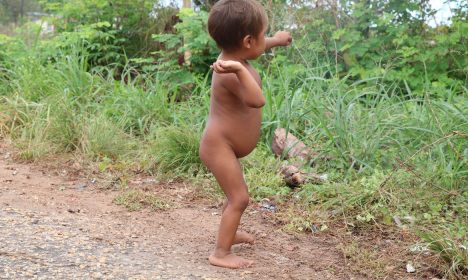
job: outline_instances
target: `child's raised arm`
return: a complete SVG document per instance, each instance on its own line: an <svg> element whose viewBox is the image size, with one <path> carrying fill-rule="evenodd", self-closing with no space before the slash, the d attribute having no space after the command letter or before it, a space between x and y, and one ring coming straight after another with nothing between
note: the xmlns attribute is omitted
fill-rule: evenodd
<svg viewBox="0 0 468 280"><path fill-rule="evenodd" d="M283 31L277 31L273 37L271 37L265 38L265 49L268 50L274 47L281 46L287 46L291 44L292 42L292 37L289 32Z"/></svg>
<svg viewBox="0 0 468 280"><path fill-rule="evenodd" d="M217 73L222 74L226 74L221 84L229 91L237 96L249 107L255 108L259 108L263 107L265 103L265 99L262 93L262 90L260 86L255 80L250 73L247 68L243 66L240 62L236 61L229 61L217 60L212 66L213 70ZM228 74L233 73L230 75Z"/></svg>

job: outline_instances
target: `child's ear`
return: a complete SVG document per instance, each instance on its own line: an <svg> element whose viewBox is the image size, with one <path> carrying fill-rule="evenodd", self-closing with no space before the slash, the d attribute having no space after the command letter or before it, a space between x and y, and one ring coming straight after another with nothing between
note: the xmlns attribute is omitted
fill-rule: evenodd
<svg viewBox="0 0 468 280"><path fill-rule="evenodd" d="M253 39L251 35L248 35L244 37L243 42L243 46L248 49L250 49L252 45L252 41Z"/></svg>

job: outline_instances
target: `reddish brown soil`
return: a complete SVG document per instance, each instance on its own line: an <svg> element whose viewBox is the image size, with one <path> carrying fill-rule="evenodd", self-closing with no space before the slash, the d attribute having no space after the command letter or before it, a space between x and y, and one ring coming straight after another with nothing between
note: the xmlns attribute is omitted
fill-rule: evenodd
<svg viewBox="0 0 468 280"><path fill-rule="evenodd" d="M236 245L233 250L238 254L256 261L254 266L247 269L233 270L214 267L208 264L207 257L214 246L216 229L219 221L220 205L210 200L197 197L193 186L183 183L160 184L155 181L136 177L129 180L129 185L158 195L172 206L164 211L146 210L131 212L113 202L119 191L108 188L109 182L103 179L92 180L81 172L79 164L69 162L67 167L51 169L44 163L22 163L16 160L11 149L0 143L0 279L22 279L26 278L45 279L261 279L368 279L350 269L346 261L338 239L330 235L294 234L286 233L273 223L273 214L264 211L256 204L251 205L243 218L241 228L256 235L258 239L254 245Z"/></svg>

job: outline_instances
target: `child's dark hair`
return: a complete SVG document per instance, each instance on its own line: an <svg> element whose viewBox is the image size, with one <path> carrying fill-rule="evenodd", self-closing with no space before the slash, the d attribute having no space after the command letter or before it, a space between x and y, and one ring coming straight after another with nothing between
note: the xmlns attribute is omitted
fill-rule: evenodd
<svg viewBox="0 0 468 280"><path fill-rule="evenodd" d="M268 23L268 19L265 10L261 4L254 0L220 0L211 9L208 21L208 30L210 35L215 41L219 48L229 50L235 49L240 47L243 39L246 35L251 35L255 37L261 33Z"/></svg>

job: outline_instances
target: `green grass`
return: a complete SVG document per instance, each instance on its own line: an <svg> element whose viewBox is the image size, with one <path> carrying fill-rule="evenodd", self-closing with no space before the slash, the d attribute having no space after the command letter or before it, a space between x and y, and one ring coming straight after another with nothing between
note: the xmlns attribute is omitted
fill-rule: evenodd
<svg viewBox="0 0 468 280"><path fill-rule="evenodd" d="M467 160L468 152L468 105L466 93L447 100L416 97L409 90L405 96L395 95L401 90L381 84L378 78L365 82L357 81L350 85L346 78L326 77L332 69L327 65L294 64L277 55L264 67L260 66L267 103L263 111L262 140L255 152L241 162L253 199L271 198L300 207L301 213L284 213L290 220L290 229L306 229L316 223L321 230L338 221L353 225L394 225L394 216L399 217L405 226L425 236L431 250L440 257L443 271L453 278L466 274L466 235L468 220ZM159 173L188 178L206 178L206 171L198 158L198 146L209 108L209 75L194 78L193 89L182 98L168 87L165 72L135 74L135 70L128 66L123 71L109 67L90 69L80 52L59 56L52 62L47 62L35 50L19 48L0 71L0 136L13 139L25 158L36 159L48 154L77 153L93 161L120 162L130 170L135 166L149 174ZM272 156L269 147L274 130L279 127L285 127L318 153L331 159L317 158L308 170L329 175L329 181L322 185L309 184L293 191L284 185L278 171L282 162ZM130 190L115 200L131 210L147 206L158 208L158 200ZM466 233L460 235L440 234L440 224L451 228L451 232ZM434 89L427 86L428 96Z"/></svg>

